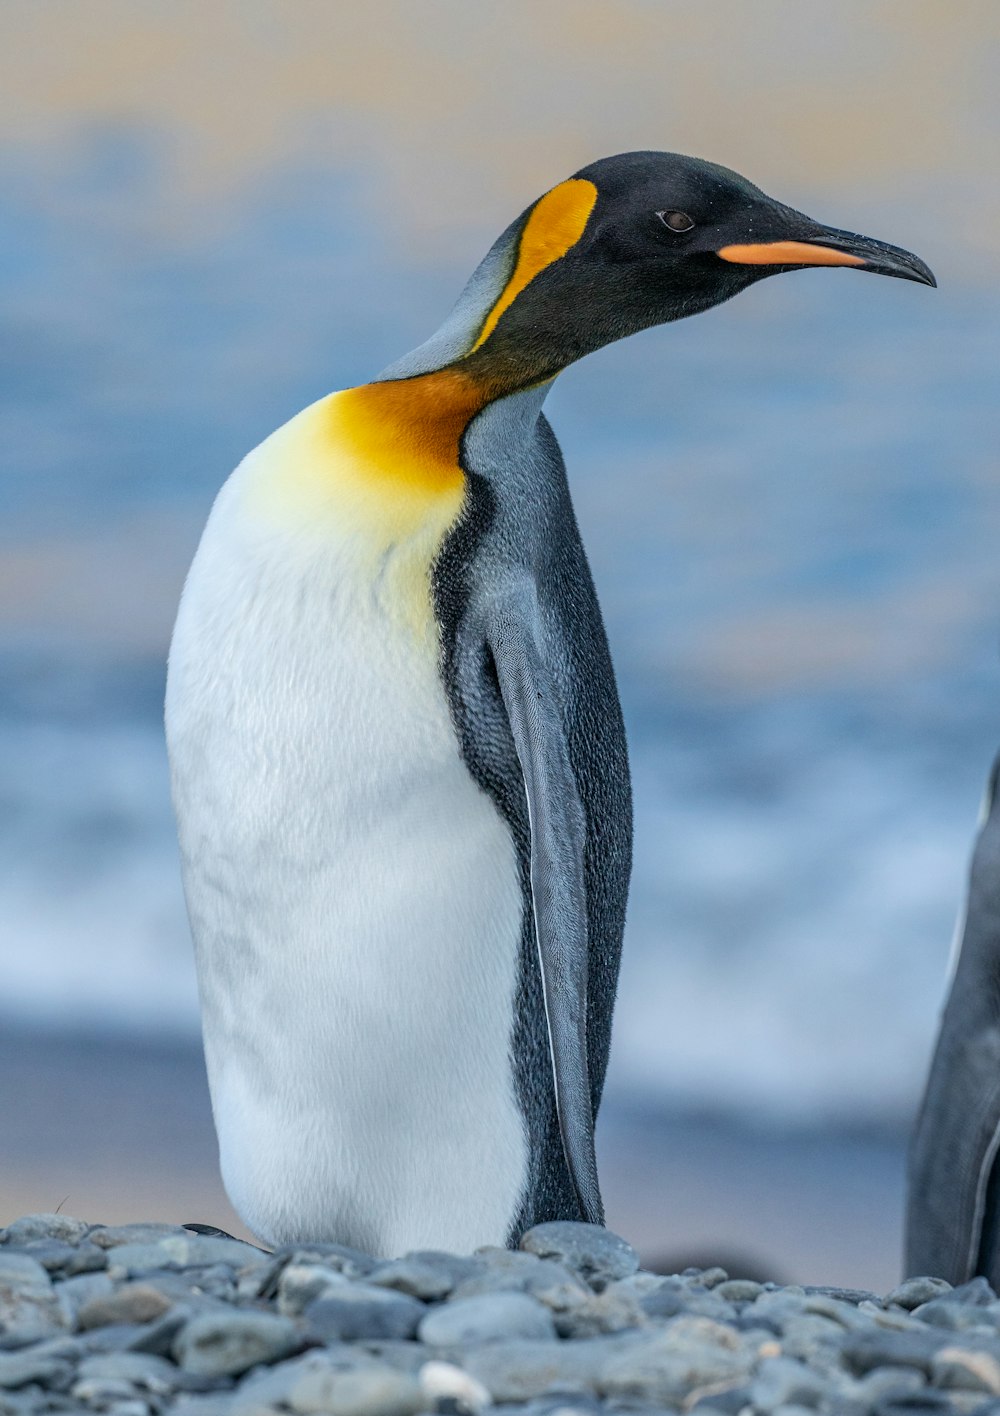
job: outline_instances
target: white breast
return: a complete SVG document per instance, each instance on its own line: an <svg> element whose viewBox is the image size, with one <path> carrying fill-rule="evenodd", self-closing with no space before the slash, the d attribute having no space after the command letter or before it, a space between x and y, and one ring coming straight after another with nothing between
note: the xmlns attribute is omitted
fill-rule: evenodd
<svg viewBox="0 0 1000 1416"><path fill-rule="evenodd" d="M276 517L258 493L269 477L266 444L237 470L217 500L185 589L169 663L167 727L187 896L196 947L209 1075L226 1189L247 1225L268 1241L335 1239L383 1255L426 1246L462 1250L505 1242L526 1182L526 1138L515 1100L509 1051L523 904L512 837L490 798L472 781L461 759L437 667L433 625L400 610L397 581L412 576L412 546L392 543L377 556L356 527Z"/></svg>

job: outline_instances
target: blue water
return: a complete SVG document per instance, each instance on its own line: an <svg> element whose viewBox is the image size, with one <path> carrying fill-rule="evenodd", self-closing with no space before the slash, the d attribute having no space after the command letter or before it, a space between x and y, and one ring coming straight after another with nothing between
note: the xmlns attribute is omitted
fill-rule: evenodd
<svg viewBox="0 0 1000 1416"><path fill-rule="evenodd" d="M630 732L637 803L637 856L611 1083L618 1091L778 1117L902 1120L919 1092L982 784L1000 736L1000 490L995 382L1000 300L944 269L939 291L842 272L810 272L766 282L727 307L606 350L564 376L550 400L608 624ZM145 197L164 180L164 156L153 137L113 130L82 139L54 179L7 155L0 174L1 413L5 453L0 551L0 915L6 1013L19 1019L188 1033L196 1027L195 995L169 808L159 717L165 647L175 596L215 490L241 455L275 425L326 390L364 380L435 327L493 233L485 230L464 267L409 252L404 229L370 229L358 174L304 168L206 210L204 223L163 231L141 220ZM895 223L890 198L875 235L921 245Z"/></svg>

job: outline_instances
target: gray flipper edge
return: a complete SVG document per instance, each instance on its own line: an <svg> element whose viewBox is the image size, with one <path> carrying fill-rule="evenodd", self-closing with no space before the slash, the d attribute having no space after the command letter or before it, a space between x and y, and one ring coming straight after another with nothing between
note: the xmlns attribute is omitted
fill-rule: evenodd
<svg viewBox="0 0 1000 1416"><path fill-rule="evenodd" d="M535 929L549 1039L557 1113L565 1158L582 1213L589 1223L604 1224L597 1171L587 1049L588 932L584 864L586 821L571 765L559 707L535 628L539 614L532 587L519 602L507 604L494 618L488 635L503 700L525 783L531 840L530 875Z"/></svg>

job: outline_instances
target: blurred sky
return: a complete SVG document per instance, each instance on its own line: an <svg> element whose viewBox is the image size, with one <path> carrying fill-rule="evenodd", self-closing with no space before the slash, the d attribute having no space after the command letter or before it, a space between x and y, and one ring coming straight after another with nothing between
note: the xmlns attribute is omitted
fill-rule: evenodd
<svg viewBox="0 0 1000 1416"><path fill-rule="evenodd" d="M609 626L632 741L638 816L636 879L611 1083L620 1090L807 1120L826 1115L903 1123L920 1088L981 785L1000 735L1000 480L997 476L999 9L992 0L713 0L713 4L522 0L500 5L149 0L5 1L0 18L0 269L4 510L0 523L0 922L6 1017L23 1022L190 1033L197 1020L159 727L163 661L179 587L213 494L236 461L275 425L327 390L367 379L434 329L494 236L542 191L595 157L642 146L689 152L738 169L775 196L824 220L912 248L936 269L940 290L826 270L766 282L724 308L604 351L564 376L550 401Z"/></svg>

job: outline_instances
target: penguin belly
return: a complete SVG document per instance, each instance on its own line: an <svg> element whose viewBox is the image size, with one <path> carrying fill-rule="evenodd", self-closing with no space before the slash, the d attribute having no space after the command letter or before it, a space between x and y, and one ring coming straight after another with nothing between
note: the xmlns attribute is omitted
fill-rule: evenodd
<svg viewBox="0 0 1000 1416"><path fill-rule="evenodd" d="M393 563L411 553L405 544L389 547L373 559L355 529L282 527L248 509L246 463L220 493L188 578L171 649L166 724L188 904L195 941L207 1066L225 1187L239 1215L266 1242L336 1241L382 1256L424 1247L460 1251L507 1242L527 1184L527 1128L517 1104L510 1051L524 904L515 849L507 824L464 766L439 671L436 627L399 611Z"/></svg>

